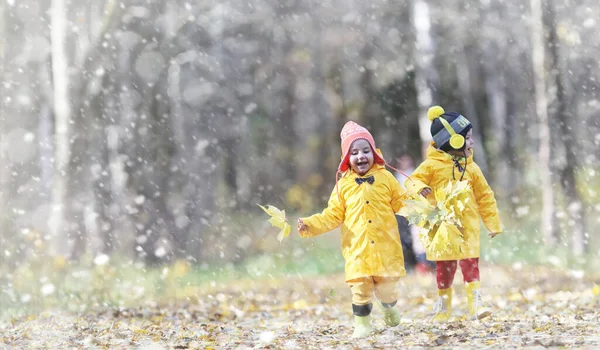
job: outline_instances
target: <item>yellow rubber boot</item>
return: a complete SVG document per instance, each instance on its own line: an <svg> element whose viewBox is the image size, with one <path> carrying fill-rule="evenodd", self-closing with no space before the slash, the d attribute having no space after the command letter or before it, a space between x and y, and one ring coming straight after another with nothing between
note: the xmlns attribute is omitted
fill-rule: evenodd
<svg viewBox="0 0 600 350"><path fill-rule="evenodd" d="M493 313L490 308L486 306L483 300L480 289L480 282L478 281L466 283L466 290L468 302L469 313L470 319L476 320L484 318L489 316Z"/></svg>
<svg viewBox="0 0 600 350"><path fill-rule="evenodd" d="M374 331L371 325L371 316L369 315L367 316L354 316L354 331L352 335L353 338L361 338L365 337L369 335Z"/></svg>
<svg viewBox="0 0 600 350"><path fill-rule="evenodd" d="M452 288L445 289L438 289L438 294L439 296L437 301L434 305L434 312L436 313L433 318L433 322L440 322L438 323L448 322L451 316L452 310Z"/></svg>
<svg viewBox="0 0 600 350"><path fill-rule="evenodd" d="M392 327L398 326L400 322L400 314L398 310L394 307L392 306L393 307L388 307L383 309L384 317L384 321L387 326Z"/></svg>

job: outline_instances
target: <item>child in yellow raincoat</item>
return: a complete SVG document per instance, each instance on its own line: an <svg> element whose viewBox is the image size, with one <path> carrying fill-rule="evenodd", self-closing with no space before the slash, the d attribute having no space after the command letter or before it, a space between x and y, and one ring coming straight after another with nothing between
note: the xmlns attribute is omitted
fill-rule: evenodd
<svg viewBox="0 0 600 350"><path fill-rule="evenodd" d="M311 237L325 233L341 226L342 251L345 261L345 279L352 291L352 306L355 324L353 337L363 337L369 335L372 331L370 316L374 294L383 307L385 323L389 326L398 326L401 317L395 307L397 300L395 286L400 277L405 276L404 259L395 213L399 211L406 196L406 192L400 185L392 173L384 167L386 163L376 147L373 137L366 128L351 121L346 123L341 132L342 159L337 172L342 174L332 192L326 209L309 217L298 219L298 231L302 237Z"/></svg>
<svg viewBox="0 0 600 350"><path fill-rule="evenodd" d="M427 251L427 260L436 260L436 276L439 298L434 307L435 314L434 321L447 322L451 316L452 286L457 264L460 265L467 293L469 314L472 319L479 319L492 314L482 301L480 290L479 260L480 254L480 216L493 239L502 230L494 194L477 164L473 160L473 151L472 124L463 116L455 112L445 112L439 105L429 109L428 116L432 122L430 130L434 141L427 150L426 158L411 175L412 182L407 180L405 184L409 194L420 194L429 199L432 192L447 185L449 180L456 181L467 180L470 185L469 199L465 204L461 219L463 226L460 230L464 241L459 253L454 252L443 254Z"/></svg>

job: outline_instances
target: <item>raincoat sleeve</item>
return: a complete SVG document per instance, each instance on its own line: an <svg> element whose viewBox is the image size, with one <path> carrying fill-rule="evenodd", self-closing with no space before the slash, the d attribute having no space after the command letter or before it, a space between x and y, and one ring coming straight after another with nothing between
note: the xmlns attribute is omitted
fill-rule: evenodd
<svg viewBox="0 0 600 350"><path fill-rule="evenodd" d="M408 195L415 195L420 193L424 188L428 188L431 187L427 184L430 182L431 170L426 161L421 163L404 183Z"/></svg>
<svg viewBox="0 0 600 350"><path fill-rule="evenodd" d="M479 168L477 168L475 177L473 183L473 189L479 213L487 229L491 232L498 233L502 232L502 228L498 212L498 209L494 194L491 188L487 182L483 174Z"/></svg>
<svg viewBox="0 0 600 350"><path fill-rule="evenodd" d="M394 213L396 213L405 205L404 200L408 199L407 192L399 183L396 178L391 175L389 181L391 185L390 186L392 194L392 198L391 203Z"/></svg>
<svg viewBox="0 0 600 350"><path fill-rule="evenodd" d="M338 197L338 192L335 187L334 188L328 202L328 206L321 213L312 215L312 216L302 219L304 223L308 228L307 232L301 233L301 237L313 237L330 231L340 226L344 220L344 206ZM341 188L339 188L341 197Z"/></svg>

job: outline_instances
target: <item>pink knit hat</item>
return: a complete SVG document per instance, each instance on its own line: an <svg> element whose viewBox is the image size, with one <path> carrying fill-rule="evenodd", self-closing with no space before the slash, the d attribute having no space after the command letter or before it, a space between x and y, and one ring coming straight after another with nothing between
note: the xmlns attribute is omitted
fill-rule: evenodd
<svg viewBox="0 0 600 350"><path fill-rule="evenodd" d="M348 121L344 126L340 134L341 142L342 160L338 167L338 171L343 172L347 171L349 167L350 146L355 140L364 139L370 144L374 157L375 163L382 165L386 164L385 160L380 155L376 150L375 142L373 137L367 129L352 121Z"/></svg>

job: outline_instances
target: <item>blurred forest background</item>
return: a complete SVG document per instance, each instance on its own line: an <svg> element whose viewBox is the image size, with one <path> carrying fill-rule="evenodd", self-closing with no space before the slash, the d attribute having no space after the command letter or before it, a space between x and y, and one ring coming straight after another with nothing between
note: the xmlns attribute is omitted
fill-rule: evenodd
<svg viewBox="0 0 600 350"><path fill-rule="evenodd" d="M61 292L73 296L77 288L93 288L93 276L103 279L99 290L125 265L149 275L151 266L172 266L156 273L164 278L171 271L182 276L192 269L209 280L226 270L253 263L254 272L289 268L289 260L318 272L343 269L337 234L305 242L292 237L280 245L257 203L274 205L287 211L291 218L322 210L333 187L340 154L339 132L346 121L354 120L370 129L389 164L404 153L420 161L430 138L426 111L432 104L463 113L475 125L476 157L498 198L506 234L483 244L483 258L496 263L546 263L582 268L598 259L594 254L600 244L593 230L599 222L600 67L598 59L600 10L595 0L375 0L369 1L347 0L0 0L0 277L2 306L33 302L37 296ZM73 270L84 265L103 270L95 270Z"/></svg>

